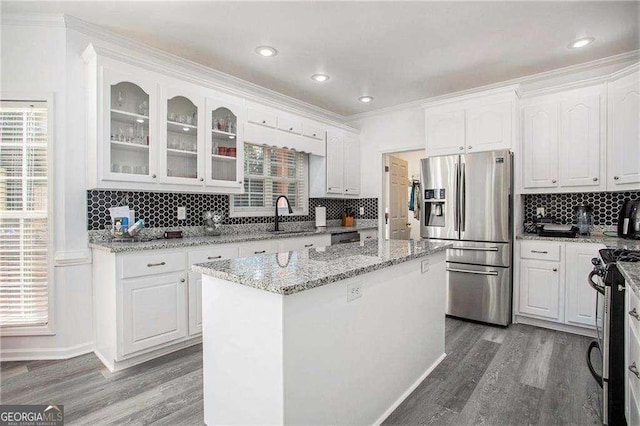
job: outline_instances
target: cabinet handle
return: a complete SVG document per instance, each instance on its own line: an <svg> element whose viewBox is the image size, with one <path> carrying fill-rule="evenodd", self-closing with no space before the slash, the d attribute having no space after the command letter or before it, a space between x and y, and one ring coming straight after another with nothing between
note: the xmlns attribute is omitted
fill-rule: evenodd
<svg viewBox="0 0 640 426"><path fill-rule="evenodd" d="M595 176L593 179L594 182L597 182L598 180L597 176L596 178Z"/></svg>
<svg viewBox="0 0 640 426"><path fill-rule="evenodd" d="M262 254L266 252L266 250L261 250L263 251L254 251L254 254Z"/></svg>
<svg viewBox="0 0 640 426"><path fill-rule="evenodd" d="M244 182L242 181L238 181L239 184L242 184Z"/></svg>
<svg viewBox="0 0 640 426"><path fill-rule="evenodd" d="M307 244L303 246L306 248L311 247L315 244Z"/></svg>
<svg viewBox="0 0 640 426"><path fill-rule="evenodd" d="M147 264L147 267L162 266L166 265L167 264L163 261L164 262L156 263L151 263Z"/></svg>
<svg viewBox="0 0 640 426"><path fill-rule="evenodd" d="M208 260L221 259L222 256L220 255L216 256L211 256L207 257Z"/></svg>
<svg viewBox="0 0 640 426"><path fill-rule="evenodd" d="M459 150L464 150L464 148L465 147L461 146L460 145Z"/></svg>
<svg viewBox="0 0 640 426"><path fill-rule="evenodd" d="M289 131L292 131L294 129L291 127L290 126Z"/></svg>
<svg viewBox="0 0 640 426"><path fill-rule="evenodd" d="M619 180L619 176L614 176L614 180Z"/></svg>
<svg viewBox="0 0 640 426"><path fill-rule="evenodd" d="M373 237L371 236L366 236L366 239L370 239Z"/></svg>
<svg viewBox="0 0 640 426"><path fill-rule="evenodd" d="M545 254L549 254L547 253L549 252L545 251L531 250L531 253Z"/></svg>
<svg viewBox="0 0 640 426"><path fill-rule="evenodd" d="M468 146L468 149L472 149L472 146Z"/></svg>
<svg viewBox="0 0 640 426"><path fill-rule="evenodd" d="M185 279L183 278L179 280L181 281L179 282L184 283L185 281Z"/></svg>
<svg viewBox="0 0 640 426"><path fill-rule="evenodd" d="M553 268L553 270L552 268L553 272L557 272L558 270L558 268Z"/></svg>
<svg viewBox="0 0 640 426"><path fill-rule="evenodd" d="M263 119L262 124L266 124L266 120L264 120Z"/></svg>
<svg viewBox="0 0 640 426"><path fill-rule="evenodd" d="M636 320L640 321L640 315L637 311L636 308L633 308L630 312L629 310L629 315L636 319Z"/></svg>
<svg viewBox="0 0 640 426"><path fill-rule="evenodd" d="M554 183L557 183L557 180L554 179L553 178L552 183L556 184Z"/></svg>
<svg viewBox="0 0 640 426"><path fill-rule="evenodd" d="M152 174L151 176L154 180L156 178L156 174Z"/></svg>
<svg viewBox="0 0 640 426"><path fill-rule="evenodd" d="M204 180L204 178L200 178L199 181L203 182Z"/></svg>
<svg viewBox="0 0 640 426"><path fill-rule="evenodd" d="M639 380L640 378L640 372L639 372L637 367L635 361L628 367L628 370L634 374Z"/></svg>

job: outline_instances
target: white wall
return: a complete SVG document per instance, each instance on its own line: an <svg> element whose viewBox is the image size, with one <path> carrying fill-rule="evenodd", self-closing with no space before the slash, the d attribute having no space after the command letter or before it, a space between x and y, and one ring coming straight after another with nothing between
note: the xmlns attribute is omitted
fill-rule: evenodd
<svg viewBox="0 0 640 426"><path fill-rule="evenodd" d="M91 266L88 262L90 253L87 247L85 186L84 181L84 142L85 130L83 78L78 74L77 63L79 59L77 52L67 49L67 33L61 22L52 22L41 25L20 25L3 22L1 30L1 89L3 93L22 94L29 99L38 94L54 94L54 115L53 119L55 152L53 161L55 188L54 211L55 253L49 253L53 257L65 258L75 264L71 266L56 266L54 276L55 336L4 337L0 338L0 360L26 358L63 358L90 351L93 343L91 274Z"/></svg>

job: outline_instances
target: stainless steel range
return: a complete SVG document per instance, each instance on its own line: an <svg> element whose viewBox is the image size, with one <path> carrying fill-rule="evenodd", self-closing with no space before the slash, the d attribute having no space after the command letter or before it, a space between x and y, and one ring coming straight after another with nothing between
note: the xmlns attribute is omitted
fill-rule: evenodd
<svg viewBox="0 0 640 426"><path fill-rule="evenodd" d="M596 326L598 339L590 344L587 354L587 364L594 378L602 388L602 419L604 425L626 425L624 413L625 374L624 353L625 342L624 329L624 301L625 281L615 263L619 261L630 262L640 262L640 252L636 251L613 249L601 249L598 258L591 259L594 267L588 278L588 282L597 292L596 317ZM600 358L602 369L594 368L592 361L596 348Z"/></svg>

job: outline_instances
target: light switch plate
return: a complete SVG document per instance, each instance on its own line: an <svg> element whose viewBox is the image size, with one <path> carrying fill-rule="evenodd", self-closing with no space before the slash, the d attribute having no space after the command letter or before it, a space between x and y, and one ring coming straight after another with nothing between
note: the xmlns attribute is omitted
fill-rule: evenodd
<svg viewBox="0 0 640 426"><path fill-rule="evenodd" d="M364 207L359 207L359 212L360 216L364 216L364 212L365 213Z"/></svg>
<svg viewBox="0 0 640 426"><path fill-rule="evenodd" d="M545 215L545 208L543 207L537 207L536 210L536 214L541 217L544 217Z"/></svg>
<svg viewBox="0 0 640 426"><path fill-rule="evenodd" d="M180 220L186 220L186 207L184 206L179 206L177 209L177 219Z"/></svg>

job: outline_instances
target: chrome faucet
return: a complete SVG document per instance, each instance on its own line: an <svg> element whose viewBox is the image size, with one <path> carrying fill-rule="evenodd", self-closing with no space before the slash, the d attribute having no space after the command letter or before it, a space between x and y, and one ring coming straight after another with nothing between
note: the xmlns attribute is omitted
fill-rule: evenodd
<svg viewBox="0 0 640 426"><path fill-rule="evenodd" d="M277 232L279 231L279 220L278 207L278 203L281 198L284 198L286 201L289 213L290 214L294 213L293 212L290 203L288 199L285 195L279 195L275 202L275 224L274 231Z"/></svg>

